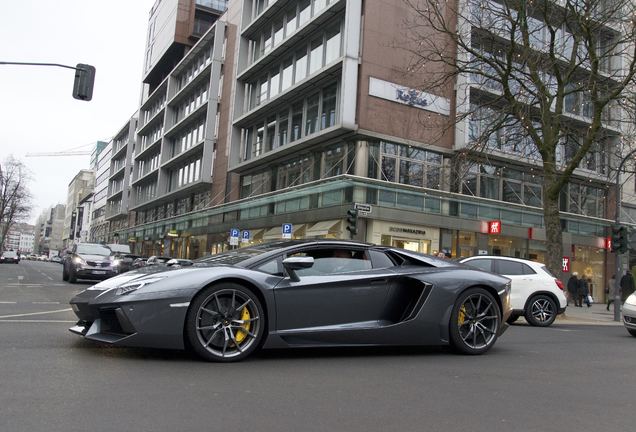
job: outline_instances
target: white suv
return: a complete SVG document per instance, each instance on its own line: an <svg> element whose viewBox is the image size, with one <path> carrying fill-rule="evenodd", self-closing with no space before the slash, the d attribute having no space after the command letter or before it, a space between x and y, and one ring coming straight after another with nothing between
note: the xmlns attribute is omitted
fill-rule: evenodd
<svg viewBox="0 0 636 432"><path fill-rule="evenodd" d="M530 325L543 327L551 325L559 314L563 313L566 309L567 301L563 291L563 283L552 275L544 264L522 259L497 256L476 256L462 259L460 262L482 270L502 275L511 279L511 304L513 311L507 322L512 323L522 315Z"/></svg>

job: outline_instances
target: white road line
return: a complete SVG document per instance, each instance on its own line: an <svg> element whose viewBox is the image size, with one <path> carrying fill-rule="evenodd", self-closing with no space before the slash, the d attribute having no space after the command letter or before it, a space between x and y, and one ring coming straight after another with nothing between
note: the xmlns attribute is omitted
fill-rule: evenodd
<svg viewBox="0 0 636 432"><path fill-rule="evenodd" d="M74 323L77 321L56 320L8 320L0 319L0 322L9 323Z"/></svg>
<svg viewBox="0 0 636 432"><path fill-rule="evenodd" d="M50 311L40 312L29 313L12 315L8 315L0 316L0 319L10 318L28 316L39 315L55 313L63 312L67 312L73 310L70 308L66 308L66 309Z"/></svg>
<svg viewBox="0 0 636 432"><path fill-rule="evenodd" d="M17 302L5 301L0 301L0 304L17 304Z"/></svg>
<svg viewBox="0 0 636 432"><path fill-rule="evenodd" d="M38 302L32 302L32 304L60 304L60 302L46 301L42 301Z"/></svg>
<svg viewBox="0 0 636 432"><path fill-rule="evenodd" d="M24 280L24 276L18 276L18 280L20 281Z"/></svg>

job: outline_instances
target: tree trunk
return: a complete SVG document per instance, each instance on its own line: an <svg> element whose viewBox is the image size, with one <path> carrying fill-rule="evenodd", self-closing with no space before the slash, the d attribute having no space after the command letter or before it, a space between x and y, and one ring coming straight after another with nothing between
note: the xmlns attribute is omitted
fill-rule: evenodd
<svg viewBox="0 0 636 432"><path fill-rule="evenodd" d="M545 264L555 277L561 279L562 275L563 246L559 207L559 197L551 197L551 194L547 193L547 188L544 184L544 218L546 234L547 250L546 248L547 255Z"/></svg>

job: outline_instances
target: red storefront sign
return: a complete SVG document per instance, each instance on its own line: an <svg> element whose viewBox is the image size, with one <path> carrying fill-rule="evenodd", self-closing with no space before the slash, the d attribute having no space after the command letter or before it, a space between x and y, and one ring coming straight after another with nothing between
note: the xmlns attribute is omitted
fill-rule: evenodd
<svg viewBox="0 0 636 432"><path fill-rule="evenodd" d="M495 221L488 221L488 234L501 234L502 230L501 221L497 220L493 220Z"/></svg>
<svg viewBox="0 0 636 432"><path fill-rule="evenodd" d="M562 271L565 273L569 273L570 271L570 257L563 257L562 260Z"/></svg>
<svg viewBox="0 0 636 432"><path fill-rule="evenodd" d="M605 237L605 245L604 245L606 250L612 250L612 241L611 237L607 237L606 239Z"/></svg>

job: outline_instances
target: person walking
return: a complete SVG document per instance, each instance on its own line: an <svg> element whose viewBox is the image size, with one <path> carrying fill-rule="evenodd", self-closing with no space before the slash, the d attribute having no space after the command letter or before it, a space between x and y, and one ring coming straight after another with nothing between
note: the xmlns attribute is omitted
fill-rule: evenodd
<svg viewBox="0 0 636 432"><path fill-rule="evenodd" d="M623 303L629 295L631 295L634 291L634 282L632 274L630 270L627 270L625 275L621 278L620 282L621 294L621 299Z"/></svg>
<svg viewBox="0 0 636 432"><path fill-rule="evenodd" d="M572 276L568 279L567 286L567 290L569 295L569 299L574 300L574 306L577 307L579 306L578 301L578 283L579 285L578 276L578 272L573 272Z"/></svg>
<svg viewBox="0 0 636 432"><path fill-rule="evenodd" d="M579 279L578 292L577 290L578 298L578 307L582 307L582 303L585 302L588 308L591 306L591 305L588 298L589 292L589 288L588 281L583 277Z"/></svg>
<svg viewBox="0 0 636 432"><path fill-rule="evenodd" d="M607 301L606 310L609 311L609 309L610 305L614 302L614 298L616 293L616 276L612 275L609 281L606 289L605 292L607 296Z"/></svg>

